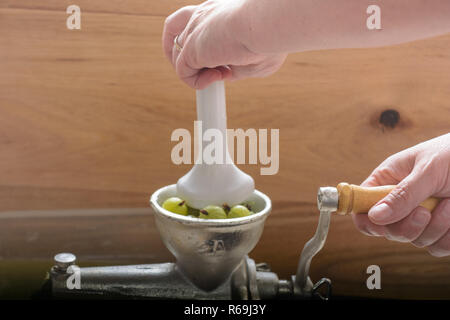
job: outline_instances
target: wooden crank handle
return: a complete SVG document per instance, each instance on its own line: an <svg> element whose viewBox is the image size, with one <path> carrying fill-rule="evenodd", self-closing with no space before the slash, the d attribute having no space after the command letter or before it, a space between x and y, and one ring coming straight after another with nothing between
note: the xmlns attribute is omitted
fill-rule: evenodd
<svg viewBox="0 0 450 320"><path fill-rule="evenodd" d="M346 215L352 213L368 213L369 209L391 192L395 187L395 185L391 185L374 187L363 187L346 183L340 183L337 187L339 200L338 201L338 210L335 212L341 215ZM427 209L431 212L438 204L441 199L430 197L419 205Z"/></svg>

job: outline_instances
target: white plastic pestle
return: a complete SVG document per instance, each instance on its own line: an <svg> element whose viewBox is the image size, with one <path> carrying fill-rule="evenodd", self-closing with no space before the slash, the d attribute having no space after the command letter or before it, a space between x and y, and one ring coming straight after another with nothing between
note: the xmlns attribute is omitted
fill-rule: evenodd
<svg viewBox="0 0 450 320"><path fill-rule="evenodd" d="M243 172L235 166L228 152L226 129L226 109L224 81L219 81L212 84L205 89L196 91L198 121L201 121L202 131L197 136L199 140L198 146L202 145L201 153L196 155L196 161L192 169L177 181L177 194L180 198L184 199L189 206L197 209L201 209L209 205L216 205L220 206L224 204L231 206L241 203L248 199L254 193L254 182L253 178ZM203 152L208 145L214 142L218 142L216 151L222 151L222 155L220 163L204 159ZM213 137L211 141L203 141L203 134L209 129L216 129L215 132L220 133L222 138L220 142L216 141Z"/></svg>

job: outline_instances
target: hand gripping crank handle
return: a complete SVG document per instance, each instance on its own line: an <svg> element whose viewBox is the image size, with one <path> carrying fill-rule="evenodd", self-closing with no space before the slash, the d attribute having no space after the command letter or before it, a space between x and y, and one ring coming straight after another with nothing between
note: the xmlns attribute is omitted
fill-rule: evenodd
<svg viewBox="0 0 450 320"><path fill-rule="evenodd" d="M395 187L395 185L391 185L374 187L362 187L346 183L340 183L337 187L338 197L338 201L336 213L341 215L345 215L353 213L366 213L379 201L389 194ZM437 206L441 199L433 197L429 197L419 205L427 209L431 212ZM321 203L318 203L320 211Z"/></svg>
<svg viewBox="0 0 450 320"><path fill-rule="evenodd" d="M336 187L323 187L318 189L317 202L320 213L318 226L315 235L305 245L301 255L297 272L295 279L295 284L297 288L302 294L309 293L313 290L313 286L312 281L308 278L310 264L313 257L322 249L327 237L332 212L342 215L347 215L353 213L368 213L369 209L391 192L396 187L392 185L375 187L362 187L345 183L341 183ZM431 211L436 207L441 199L430 197L419 205Z"/></svg>

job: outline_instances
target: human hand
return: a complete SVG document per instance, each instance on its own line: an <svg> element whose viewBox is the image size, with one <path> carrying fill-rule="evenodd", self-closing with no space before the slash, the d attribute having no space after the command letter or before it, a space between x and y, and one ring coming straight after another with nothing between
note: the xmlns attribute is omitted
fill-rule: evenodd
<svg viewBox="0 0 450 320"><path fill-rule="evenodd" d="M264 54L252 51L248 47L241 39L248 39L248 36L242 37L244 33L248 34L250 28L246 23L249 19L244 12L244 0L210 0L196 6L187 6L180 9L168 17L165 22L163 34L163 46L165 54L174 67L178 76L190 86L196 89L203 89L213 82L226 79L235 80L253 77L264 77L276 72L282 65L287 55L283 53L279 54ZM174 41L177 36L177 44L183 49L179 50L174 46Z"/></svg>
<svg viewBox="0 0 450 320"><path fill-rule="evenodd" d="M383 185L397 185L393 191L371 208L368 215L360 214L353 215L353 219L357 228L365 234L375 236L383 236L390 240L402 242L409 242L418 247L425 247L432 256L441 257L450 255L450 133L422 143L393 155L380 164L362 184L362 186L371 187ZM430 196L443 198L432 214L426 209L418 205Z"/></svg>

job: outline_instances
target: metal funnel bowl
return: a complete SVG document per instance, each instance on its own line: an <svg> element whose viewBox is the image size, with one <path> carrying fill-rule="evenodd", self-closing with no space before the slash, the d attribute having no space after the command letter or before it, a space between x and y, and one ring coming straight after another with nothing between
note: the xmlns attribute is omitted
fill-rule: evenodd
<svg viewBox="0 0 450 320"><path fill-rule="evenodd" d="M154 213L156 224L164 243L177 260L177 265L196 287L208 291L212 290L224 283L245 257L255 246L259 240L263 230L265 220L271 210L271 200L261 192L255 190L252 196L246 201L252 201L252 211L258 212L253 215L241 218L232 219L208 220L184 216L172 213L162 208L162 204L167 198L176 196L176 184L160 188L152 195L150 200Z"/></svg>

